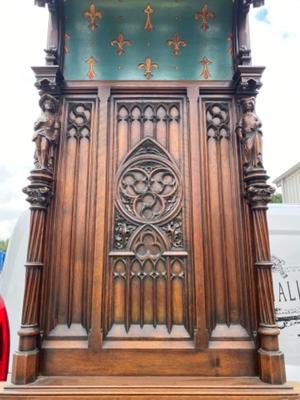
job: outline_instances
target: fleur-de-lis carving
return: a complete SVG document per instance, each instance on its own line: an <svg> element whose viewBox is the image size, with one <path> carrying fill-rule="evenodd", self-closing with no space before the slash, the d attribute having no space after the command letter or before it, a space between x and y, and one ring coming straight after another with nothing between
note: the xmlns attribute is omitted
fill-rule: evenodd
<svg viewBox="0 0 300 400"><path fill-rule="evenodd" d="M90 80L94 79L96 75L96 73L94 69L96 62L95 58L92 55L91 58L90 56L86 62L87 63L89 67L88 70L87 75Z"/></svg>
<svg viewBox="0 0 300 400"><path fill-rule="evenodd" d="M153 26L151 17L154 12L154 10L149 3L148 3L144 10L144 12L146 15L146 19L144 27L144 29L148 31L152 31L153 30Z"/></svg>
<svg viewBox="0 0 300 400"><path fill-rule="evenodd" d="M125 52L124 46L125 48L126 44L127 46L131 46L132 45L132 41L128 40L125 39L123 33L119 33L117 37L117 39L112 40L111 43L112 46L117 46L117 54L120 56L124 54Z"/></svg>
<svg viewBox="0 0 300 400"><path fill-rule="evenodd" d="M167 40L167 42L166 42L168 46L173 48L173 53L175 56L179 55L180 49L180 47L186 47L187 43L187 41L180 39L179 34L177 33L175 33L171 39Z"/></svg>
<svg viewBox="0 0 300 400"><path fill-rule="evenodd" d="M96 5L93 3L92 3L89 8L89 9L84 12L84 17L90 19L90 22L88 26L92 31L95 31L97 27L97 23L96 23L98 18L102 18L102 14L101 11L97 10Z"/></svg>
<svg viewBox="0 0 300 400"><path fill-rule="evenodd" d="M138 64L138 68L140 69L144 69L145 71L144 76L145 74L146 79L149 80L151 79L153 75L152 74L152 69L156 69L156 71L159 67L159 64L153 63L151 57L146 57L143 63Z"/></svg>
<svg viewBox="0 0 300 400"><path fill-rule="evenodd" d="M203 31L205 31L206 32L209 27L208 22L209 19L213 19L217 16L216 15L214 12L210 11L207 4L205 4L201 10L195 13L195 18L196 20L201 19L202 23L201 27Z"/></svg>
<svg viewBox="0 0 300 400"><path fill-rule="evenodd" d="M65 33L64 36L64 53L66 54L70 52L70 50L68 46L67 41L72 37L69 34Z"/></svg>
<svg viewBox="0 0 300 400"><path fill-rule="evenodd" d="M212 64L212 60L211 62L205 55L200 62L202 64L203 68L203 69L200 75L201 76L205 79L208 79L211 75L209 71L209 64Z"/></svg>

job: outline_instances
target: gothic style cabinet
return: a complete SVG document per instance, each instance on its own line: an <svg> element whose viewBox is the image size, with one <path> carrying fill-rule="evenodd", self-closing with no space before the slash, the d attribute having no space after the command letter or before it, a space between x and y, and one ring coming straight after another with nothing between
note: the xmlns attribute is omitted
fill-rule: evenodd
<svg viewBox="0 0 300 400"><path fill-rule="evenodd" d="M255 112L255 98L261 85L262 67L251 66L247 19L250 5L261 6L262 0L153 1L142 3L136 0L95 0L35 0L39 6L49 6L50 24L45 66L33 67L40 96L41 115L35 123L33 139L36 147L29 185L24 189L31 207L31 222L19 347L14 354L12 380L0 394L1 399L138 399L237 398L290 399L298 397L285 382L284 358L278 347L278 333L275 318L266 212L273 190L268 184L263 162L261 122Z"/></svg>

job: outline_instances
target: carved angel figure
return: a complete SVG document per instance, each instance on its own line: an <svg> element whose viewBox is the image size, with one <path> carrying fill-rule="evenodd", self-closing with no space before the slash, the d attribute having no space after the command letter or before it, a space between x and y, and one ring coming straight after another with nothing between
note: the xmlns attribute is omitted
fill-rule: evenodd
<svg viewBox="0 0 300 400"><path fill-rule="evenodd" d="M58 101L52 96L48 94L43 94L39 102L39 104L42 110L40 117L37 120L34 125L34 131L33 140L36 145L35 155L34 153L35 164L38 168L45 169L52 169L54 147L57 142L57 140L60 128L60 124L57 118Z"/></svg>
<svg viewBox="0 0 300 400"><path fill-rule="evenodd" d="M249 170L257 168L263 168L262 151L262 132L261 128L262 124L255 112L255 99L256 98L252 97L242 99L242 108L243 114L241 118L237 127L237 132L242 144L244 163L246 169Z"/></svg>

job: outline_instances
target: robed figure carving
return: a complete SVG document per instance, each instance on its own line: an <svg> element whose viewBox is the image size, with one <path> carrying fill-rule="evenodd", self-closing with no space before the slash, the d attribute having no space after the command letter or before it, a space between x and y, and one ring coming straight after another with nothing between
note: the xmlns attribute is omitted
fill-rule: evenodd
<svg viewBox="0 0 300 400"><path fill-rule="evenodd" d="M37 168L46 169L52 169L53 165L54 150L54 146L56 145L60 128L60 124L58 120L57 114L58 106L58 101L52 96L48 94L43 94L39 102L42 112L40 116L37 120L34 125L34 131L33 140L36 145L35 155L34 153L35 164Z"/></svg>
<svg viewBox="0 0 300 400"><path fill-rule="evenodd" d="M247 171L259 168L263 168L262 151L262 129L261 131L262 124L255 112L255 97L249 97L241 100L242 109L243 113L241 118L237 127L237 132L241 141L242 145L243 153L243 161L246 171Z"/></svg>

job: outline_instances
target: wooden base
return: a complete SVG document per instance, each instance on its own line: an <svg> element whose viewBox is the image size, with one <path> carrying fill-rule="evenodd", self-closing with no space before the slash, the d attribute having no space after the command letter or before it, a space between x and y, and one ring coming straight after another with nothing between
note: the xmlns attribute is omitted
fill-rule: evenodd
<svg viewBox="0 0 300 400"><path fill-rule="evenodd" d="M299 395L289 385L275 385L265 384L256 377L240 378L210 378L188 377L132 377L40 377L34 384L19 386L8 384L0 393L0 400L22 399L33 400L68 399L87 400L91 399L130 400L152 400L156 399L175 400L199 399L220 400L227 400L231 399L238 400L258 399L265 400L277 399L279 400L300 399Z"/></svg>

